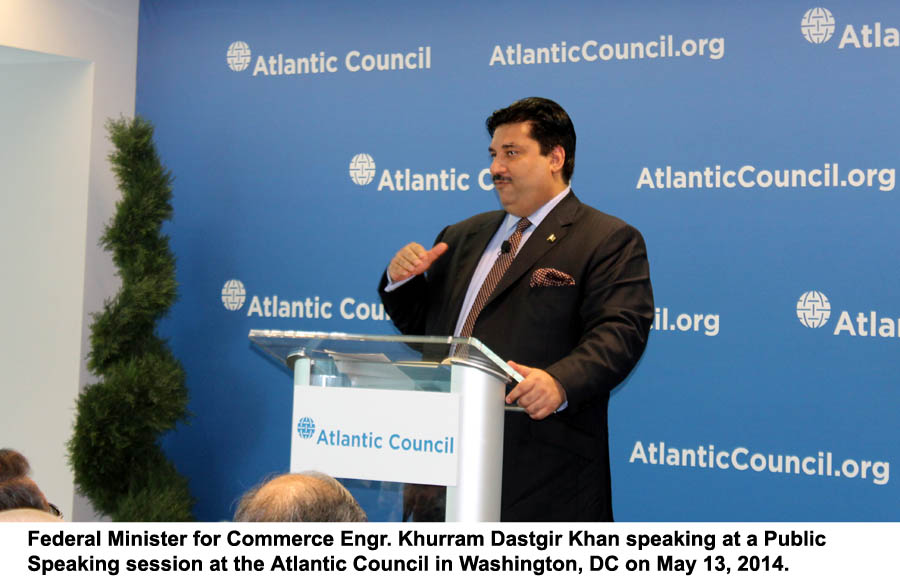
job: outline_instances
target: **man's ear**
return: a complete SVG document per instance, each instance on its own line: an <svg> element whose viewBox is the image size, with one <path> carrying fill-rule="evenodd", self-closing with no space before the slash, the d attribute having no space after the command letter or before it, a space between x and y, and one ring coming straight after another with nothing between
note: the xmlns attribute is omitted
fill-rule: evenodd
<svg viewBox="0 0 900 585"><path fill-rule="evenodd" d="M564 148L560 145L555 145L549 154L551 170L554 172L560 172L564 166L566 154Z"/></svg>

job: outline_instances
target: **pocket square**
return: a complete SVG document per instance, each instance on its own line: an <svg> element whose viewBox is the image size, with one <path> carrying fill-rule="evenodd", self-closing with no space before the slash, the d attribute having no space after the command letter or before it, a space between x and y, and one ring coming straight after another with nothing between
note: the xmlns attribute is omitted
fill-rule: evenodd
<svg viewBox="0 0 900 585"><path fill-rule="evenodd" d="M532 273L530 283L530 287L575 286L575 279L568 274L559 270L551 268L539 268Z"/></svg>

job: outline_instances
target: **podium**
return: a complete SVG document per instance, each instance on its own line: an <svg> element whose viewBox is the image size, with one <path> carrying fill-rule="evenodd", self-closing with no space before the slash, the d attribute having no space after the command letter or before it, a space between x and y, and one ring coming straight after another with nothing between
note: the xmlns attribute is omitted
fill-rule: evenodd
<svg viewBox="0 0 900 585"><path fill-rule="evenodd" d="M446 506L441 517L446 521L499 521L505 410L522 410L504 405L506 384L523 378L476 338L382 335L263 330L250 330L249 340L293 372L294 392L291 428L291 472L317 470L338 478L407 484L404 488L404 508L420 495L436 492L427 486L446 486Z"/></svg>

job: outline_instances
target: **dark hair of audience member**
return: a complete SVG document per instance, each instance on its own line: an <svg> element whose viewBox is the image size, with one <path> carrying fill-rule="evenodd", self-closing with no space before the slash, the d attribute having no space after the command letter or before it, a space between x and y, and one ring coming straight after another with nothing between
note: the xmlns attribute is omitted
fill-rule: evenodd
<svg viewBox="0 0 900 585"><path fill-rule="evenodd" d="M17 451L10 449L0 449L0 511L21 508L32 508L44 511L51 512L51 507L44 495L35 482L26 475L31 471L27 459Z"/></svg>
<svg viewBox="0 0 900 585"><path fill-rule="evenodd" d="M30 472L30 466L26 458L20 452L10 449L5 448L0 450L0 482L8 480L13 478L25 476Z"/></svg>

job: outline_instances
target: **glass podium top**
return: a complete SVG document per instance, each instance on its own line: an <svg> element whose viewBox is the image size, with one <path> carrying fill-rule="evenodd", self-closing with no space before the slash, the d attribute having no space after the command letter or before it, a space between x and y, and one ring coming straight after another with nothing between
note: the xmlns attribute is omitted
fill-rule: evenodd
<svg viewBox="0 0 900 585"><path fill-rule="evenodd" d="M451 365L458 364L476 368L496 376L505 381L521 381L522 377L480 341L474 338L426 336L380 335L270 330L254 330L249 331L250 341L292 370L297 359L308 358L313 362L313 372L322 375L337 374L336 369L341 372L365 370L372 372L388 369L416 381L416 386L424 389L431 385L436 390L441 389L449 378Z"/></svg>

